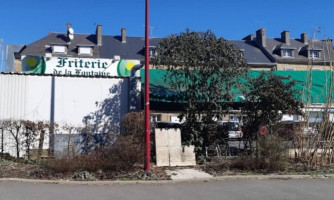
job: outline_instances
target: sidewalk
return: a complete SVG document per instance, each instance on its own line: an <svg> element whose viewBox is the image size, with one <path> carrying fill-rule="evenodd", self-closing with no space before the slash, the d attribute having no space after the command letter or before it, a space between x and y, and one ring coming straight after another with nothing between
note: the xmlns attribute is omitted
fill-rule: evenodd
<svg viewBox="0 0 334 200"><path fill-rule="evenodd" d="M170 171L166 172L171 175L171 180L140 180L118 181L120 180L112 181L84 181L62 180L48 180L30 179L8 178L0 178L0 182L17 182L21 183L44 184L59 184L94 185L115 185L138 184L166 184L171 183L194 182L199 182L218 181L225 180L248 179L256 179L260 180L277 179L283 180L298 179L334 179L334 174L322 175L277 175L273 174L267 175L234 175L220 176L214 177L202 171L194 169L177 169L179 170Z"/></svg>
<svg viewBox="0 0 334 200"><path fill-rule="evenodd" d="M177 169L173 171L167 170L166 171L167 174L171 176L171 180L176 181L185 180L183 181L190 180L218 180L237 179L295 179L316 178L334 178L334 174L320 175L279 175L275 174L263 175L231 175L219 176L215 177L205 172L196 169L190 168L188 169Z"/></svg>
<svg viewBox="0 0 334 200"><path fill-rule="evenodd" d="M181 180L196 179L200 179L213 178L213 176L203 171L198 170L191 168L187 168L189 169L184 169L170 170L166 170L167 175L170 175L171 179L174 180Z"/></svg>

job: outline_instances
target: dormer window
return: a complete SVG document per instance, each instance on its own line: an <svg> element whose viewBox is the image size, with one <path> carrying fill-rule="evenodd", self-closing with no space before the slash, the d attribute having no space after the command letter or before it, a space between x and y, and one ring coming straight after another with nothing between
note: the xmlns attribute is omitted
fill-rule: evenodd
<svg viewBox="0 0 334 200"><path fill-rule="evenodd" d="M150 57L155 56L157 55L156 51L156 47L154 46L150 46L149 49L149 55Z"/></svg>
<svg viewBox="0 0 334 200"><path fill-rule="evenodd" d="M53 53L56 54L66 54L67 52L67 46L65 45L53 45L52 48Z"/></svg>
<svg viewBox="0 0 334 200"><path fill-rule="evenodd" d="M275 47L274 51L276 52L276 48L277 50L278 55L279 55L284 58L291 58L295 57L295 52L296 48L294 46L288 45L284 43L281 44Z"/></svg>
<svg viewBox="0 0 334 200"><path fill-rule="evenodd" d="M282 57L293 57L293 54L292 49L282 49Z"/></svg>
<svg viewBox="0 0 334 200"><path fill-rule="evenodd" d="M88 55L88 56L93 54L93 46L91 45L78 45L78 54L81 55Z"/></svg>
<svg viewBox="0 0 334 200"><path fill-rule="evenodd" d="M245 50L244 49L240 49L240 53L238 57L239 57L239 59L245 58L244 57Z"/></svg>
<svg viewBox="0 0 334 200"><path fill-rule="evenodd" d="M79 55L92 55L92 47L79 47Z"/></svg>
<svg viewBox="0 0 334 200"><path fill-rule="evenodd" d="M320 52L317 50L310 50L309 55L310 59L311 58L317 59L320 58Z"/></svg>

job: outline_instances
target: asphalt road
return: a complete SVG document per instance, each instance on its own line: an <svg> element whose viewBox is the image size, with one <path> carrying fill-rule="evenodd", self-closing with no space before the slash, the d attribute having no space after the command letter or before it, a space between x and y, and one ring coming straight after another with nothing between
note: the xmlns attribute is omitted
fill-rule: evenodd
<svg viewBox="0 0 334 200"><path fill-rule="evenodd" d="M276 200L284 200L288 199L299 200L315 200L319 199L324 200L334 200L334 179L308 179L274 180L248 180L238 179L236 180L224 180L203 182L171 183L127 184L94 185L62 184L21 183L13 182L0 182L0 199L3 200L118 200L184 200Z"/></svg>

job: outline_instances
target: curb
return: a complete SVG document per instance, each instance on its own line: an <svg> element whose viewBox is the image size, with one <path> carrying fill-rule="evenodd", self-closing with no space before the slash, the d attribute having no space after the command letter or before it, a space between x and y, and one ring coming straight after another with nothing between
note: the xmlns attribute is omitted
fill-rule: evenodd
<svg viewBox="0 0 334 200"><path fill-rule="evenodd" d="M227 176L223 176L207 178L184 179L172 180L149 180L127 181L117 181L119 180L112 181L108 180L104 181L84 181L62 180L47 180L31 179L9 178L0 178L0 182L26 183L37 184L56 184L65 185L69 184L74 185L126 185L149 184L166 184L179 183L202 182L220 181L231 180L270 180L274 179L279 180L286 180L309 179L334 179L334 174L330 174L326 175L315 175L317 176L309 175L245 175Z"/></svg>

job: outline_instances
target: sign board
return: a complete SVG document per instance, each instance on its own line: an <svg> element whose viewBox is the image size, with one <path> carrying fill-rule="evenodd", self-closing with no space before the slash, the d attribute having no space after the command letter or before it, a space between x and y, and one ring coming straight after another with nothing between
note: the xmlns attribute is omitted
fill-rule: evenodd
<svg viewBox="0 0 334 200"><path fill-rule="evenodd" d="M22 59L22 69L21 69L23 73L42 74L66 75L71 76L114 76L127 77L131 75L131 69L136 65L140 64L140 60L121 60L117 61L113 59L84 58L70 57L56 57L46 58L42 56L24 56Z"/></svg>
<svg viewBox="0 0 334 200"><path fill-rule="evenodd" d="M264 135L267 134L268 130L267 126L260 126L259 129L260 135Z"/></svg>

